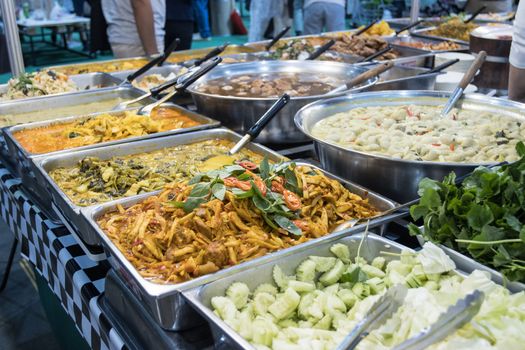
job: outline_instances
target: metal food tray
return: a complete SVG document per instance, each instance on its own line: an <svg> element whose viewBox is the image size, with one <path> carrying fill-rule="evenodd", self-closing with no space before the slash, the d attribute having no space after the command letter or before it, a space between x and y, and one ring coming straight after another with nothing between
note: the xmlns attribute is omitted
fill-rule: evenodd
<svg viewBox="0 0 525 350"><path fill-rule="evenodd" d="M178 284L160 284L151 282L141 276L136 269L126 258L111 240L100 228L97 223L97 219L108 212L114 211L118 203L126 208L142 201L150 195L143 195L135 197L123 199L113 202L103 204L82 212L86 217L95 232L99 235L109 260L114 269L119 272L129 287L143 303L161 327L167 330L183 330L195 326L194 319L187 316L191 309L182 297L181 292L234 274L269 261L278 261L296 252L326 241L331 242L336 239L362 230L366 224L357 225L352 228L328 235L288 248L221 270L215 273L206 275ZM371 204L381 211L394 207L398 204L362 187L331 175L319 168L308 163L297 162L298 165L306 165L320 170L328 176L341 182L352 192L369 199ZM400 215L394 214L370 220L369 227L378 227ZM279 159L279 155L256 144L250 144L251 149L255 151L264 152L274 159ZM240 135L233 134L237 140Z"/></svg>
<svg viewBox="0 0 525 350"><path fill-rule="evenodd" d="M252 291L259 285L263 283L274 284L272 275L273 267L277 265L288 275L293 275L298 265L310 256L333 256L329 249L333 244L340 243L348 246L352 257L356 257L363 234L356 234L324 241L300 250L279 259L259 263L251 267L209 283L183 292L183 296L202 316L206 318L211 327L216 344L220 344L229 349L252 349L256 348L243 338L214 313L210 303L213 296L224 296L227 288L234 282L244 282ZM399 259L388 255L381 255L381 252L399 253L403 250L413 250L395 242L374 234L369 233L361 247L360 256L371 262L376 256L383 256L388 261Z"/></svg>
<svg viewBox="0 0 525 350"><path fill-rule="evenodd" d="M321 34L311 34L309 35L293 36L281 38L274 46L280 43L289 41L293 40L312 39L328 41L330 39ZM273 39L267 39L269 40L264 40L247 43L243 46L251 49L255 52L266 51L266 45L270 43Z"/></svg>
<svg viewBox="0 0 525 350"><path fill-rule="evenodd" d="M509 281L499 272L485 265L478 262L470 257L463 254L442 244L437 245L453 260L457 267L459 269L467 273L471 273L475 270L481 270L490 273L492 281L496 283L504 286L513 293L517 293L525 290L525 284L520 282L513 282ZM426 241L424 237L418 234L417 239L422 246ZM425 230L422 226L418 229Z"/></svg>
<svg viewBox="0 0 525 350"><path fill-rule="evenodd" d="M189 116L202 124L194 127L171 130L157 133L111 141L69 149L40 154L33 154L25 150L16 139L13 134L17 131L29 128L36 128L59 123L65 123L80 120L84 120L107 112L103 112L80 116L69 117L51 121L39 122L17 125L2 129L3 134L8 147L9 157L13 161L15 173L24 178L24 184L40 198L45 203L50 196L45 185L39 181L32 179L32 174L36 172L36 168L33 162L33 158L49 156L57 154L62 154L73 153L82 150L91 149L132 142L140 140L153 139L163 136L186 133L216 127L221 123L193 112L188 111L182 108L172 104L164 104L163 106L178 110ZM112 113L124 113L121 111Z"/></svg>
<svg viewBox="0 0 525 350"><path fill-rule="evenodd" d="M59 72L64 72L65 70L67 75L67 69L77 69L82 68L89 69L90 66L97 65L111 64L115 63L124 62L149 61L151 58L143 56L143 57L123 58L89 62L88 63L84 62L80 63L59 65L45 68L47 70L55 70ZM70 77L76 75L89 74L91 73L82 73L78 74L71 74ZM137 68L140 68L140 64ZM108 71L104 73L109 73Z"/></svg>
<svg viewBox="0 0 525 350"><path fill-rule="evenodd" d="M391 61L396 65L414 67L424 67L429 68L433 66L434 58L434 53L410 47L397 46L393 49L399 54L397 58L389 60L381 60L375 59L370 62L357 62L363 58L363 57L356 55L341 53L334 51L329 51L340 55L345 63L351 63L359 66L363 66Z"/></svg>
<svg viewBox="0 0 525 350"><path fill-rule="evenodd" d="M401 45L395 43L398 41L411 43L414 42L421 42L431 44L438 44L442 42L454 42L450 40L440 39L435 39L421 38L410 36L399 36L395 37L386 38L384 39L388 42L393 46L395 50L402 47L408 47ZM451 50L428 50L420 48L415 48L418 50L435 53L442 52L469 52L469 45L462 44L456 43L456 44L460 45L460 48Z"/></svg>
<svg viewBox="0 0 525 350"><path fill-rule="evenodd" d="M76 94L85 90L91 90L112 87L119 85L121 81L108 74L104 73L88 73L84 74L68 76L70 80L75 83L78 88L78 91L62 92L43 96L31 97L13 100L7 100L6 102L22 100L28 103L34 99L39 98L51 96ZM7 92L8 84L2 84L0 87L0 95ZM2 105L4 102L2 100Z"/></svg>
<svg viewBox="0 0 525 350"><path fill-rule="evenodd" d="M438 36L433 35L429 34L426 34L428 31L436 29L438 27L426 27L428 28L419 29L412 31L411 34L412 36L417 37L428 39L447 41L449 41L464 45L469 46L469 42L457 39Z"/></svg>
<svg viewBox="0 0 525 350"><path fill-rule="evenodd" d="M399 66L395 66L379 76L379 81L368 89L368 91L400 90L434 90L436 79L440 72L418 75L429 71L427 68Z"/></svg>
<svg viewBox="0 0 525 350"><path fill-rule="evenodd" d="M87 211L103 203L95 204L91 206L81 206L74 204L49 175L51 170L61 167L71 167L77 165L79 161L88 157L96 157L103 160L118 157L142 153L146 153L177 146L213 139L225 139L235 142L240 140L240 136L232 131L222 128L205 130L153 139L145 139L130 143L109 146L101 148L94 148L81 151L64 153L48 156L35 157L33 161L36 180L40 188L46 188L50 196L49 200L55 204L55 210L77 231L77 235L89 246L96 246L102 244L99 235L86 220L80 211ZM279 160L280 156L261 146L252 146L258 153L271 155L273 160ZM135 197L128 197L106 202L110 203ZM159 191L153 191L145 195L150 195Z"/></svg>
<svg viewBox="0 0 525 350"><path fill-rule="evenodd" d="M186 50L177 51L171 54L167 60L167 63L177 63L187 61L204 57L207 54L214 48L209 46L208 48L202 48L198 49ZM228 45L224 51L219 55L221 56L235 54L254 52L259 51L246 45Z"/></svg>

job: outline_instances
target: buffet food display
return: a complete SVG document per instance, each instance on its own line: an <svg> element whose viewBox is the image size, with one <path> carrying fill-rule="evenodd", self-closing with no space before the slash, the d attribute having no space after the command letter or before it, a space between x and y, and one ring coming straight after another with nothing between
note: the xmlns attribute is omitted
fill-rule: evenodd
<svg viewBox="0 0 525 350"><path fill-rule="evenodd" d="M117 205L117 212L110 212L97 219L97 223L144 278L160 283L178 283L222 269L272 252L299 244L326 235L339 224L350 219L372 217L378 212L366 200L349 191L340 183L312 167L290 163L272 164L265 159L259 164L246 161L214 171L199 174L189 181L171 183L159 194L127 208Z"/></svg>
<svg viewBox="0 0 525 350"><path fill-rule="evenodd" d="M519 348L524 342L525 260L523 207L525 187L525 105L486 96L465 96L445 118L439 115L450 94L419 89L431 89L439 72L424 75L434 64L435 52L468 50L469 33L479 25L455 17L398 37L384 20L359 35L347 31L281 39L267 52L264 42L226 48L224 62L187 89L193 100L192 107L164 103L143 116L136 109L157 100L150 97L124 111L112 110L122 101L134 99L155 87L183 74L210 49L174 52L163 67L155 67L132 82L123 83L131 72L149 61L144 57L63 66L23 75L0 88L0 159L11 167L38 204L45 203L80 241L90 258L102 249L115 272L153 320L166 331L180 331L194 326L195 312L202 314L214 330L213 337L229 348L285 349L336 348L390 287L405 286L409 291L399 310L360 341L357 349L393 348L432 326L451 305L475 290L483 292L483 306L471 321L428 348L437 350L456 347ZM417 236L423 249L416 252L382 236L397 217L407 214L389 210L418 196L421 201L410 209L410 233ZM231 149L284 92L292 97L287 104L255 140L283 151L278 152L252 142L232 155ZM395 68L344 91L332 92L379 62L359 62L392 44L393 48L375 60L394 60ZM331 38L337 42L316 61L302 61ZM397 86L408 90L380 92ZM327 62L323 59L356 63Z"/></svg>
<svg viewBox="0 0 525 350"><path fill-rule="evenodd" d="M438 25L437 28L428 31L427 33L434 36L446 38L450 38L459 40L467 42L469 41L469 35L472 31L478 27L478 25L472 22L465 23L460 17L455 17L447 21Z"/></svg>
<svg viewBox="0 0 525 350"><path fill-rule="evenodd" d="M199 92L224 96L247 97L277 97L285 93L291 96L310 96L323 95L342 85L345 81L326 74L304 73L294 73L278 72L271 74L267 73L257 74L249 74L232 77L224 77L208 80L206 84L202 84L197 88Z"/></svg>
<svg viewBox="0 0 525 350"><path fill-rule="evenodd" d="M517 143L525 139L524 121L488 112L459 110L455 109L446 118L440 117L442 106L405 105L400 106L362 107L328 117L316 123L311 129L312 135L324 141L336 144L349 149L408 160L449 162L480 163L514 161L519 158L515 148Z"/></svg>
<svg viewBox="0 0 525 350"><path fill-rule="evenodd" d="M59 122L40 127L28 128L13 132L13 137L23 149L32 154L40 154L53 152L111 141L157 133L166 131L194 127L200 123L177 110L169 108L161 108L153 110L152 115L140 115L130 111L118 113L106 113L69 122Z"/></svg>
<svg viewBox="0 0 525 350"><path fill-rule="evenodd" d="M188 179L200 171L211 170L226 165L233 165L235 161L249 160L258 162L262 160L262 156L249 150L242 150L231 157L226 155L229 149L235 144L231 141L223 139L212 139L158 150L146 153L134 154L106 159L101 159L97 157L86 157L77 162L76 166L66 167L58 167L49 171L49 175L58 186L69 198L73 203L79 206L88 206L138 194L158 190L170 182Z"/></svg>
<svg viewBox="0 0 525 350"><path fill-rule="evenodd" d="M6 91L0 95L0 99L10 100L49 95L58 93L78 91L78 88L74 82L69 79L68 75L52 70L46 70L41 72L29 73L25 73L17 78L13 78L8 81Z"/></svg>

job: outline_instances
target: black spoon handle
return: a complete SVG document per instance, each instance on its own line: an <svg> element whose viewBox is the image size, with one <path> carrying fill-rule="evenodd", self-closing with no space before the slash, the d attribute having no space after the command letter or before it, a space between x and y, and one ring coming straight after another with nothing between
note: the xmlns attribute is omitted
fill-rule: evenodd
<svg viewBox="0 0 525 350"><path fill-rule="evenodd" d="M251 136L251 139L255 139L269 122L273 119L290 100L290 96L287 94L283 94L270 108L246 133Z"/></svg>
<svg viewBox="0 0 525 350"><path fill-rule="evenodd" d="M287 26L279 33L274 37L270 43L266 45L265 49L267 50L265 51L269 51L272 46L278 41L290 30L291 26Z"/></svg>
<svg viewBox="0 0 525 350"><path fill-rule="evenodd" d="M418 75L422 75L434 73L439 72L448 67L451 66L459 61L459 59L453 59L455 60L450 60L443 63L439 65L428 71L419 73Z"/></svg>
<svg viewBox="0 0 525 350"><path fill-rule="evenodd" d="M166 60L177 47L179 45L180 41L180 39L179 38L175 38L165 50L163 59L157 64L159 67L163 65L163 64Z"/></svg>
<svg viewBox="0 0 525 350"><path fill-rule="evenodd" d="M418 25L422 22L423 22L423 19L421 19L419 20L414 22L402 28L397 31L396 30L395 36L396 36L406 30L408 30Z"/></svg>
<svg viewBox="0 0 525 350"><path fill-rule="evenodd" d="M472 14L470 18L464 21L464 23L468 23L475 19L484 9L485 11L486 6L483 6L480 8Z"/></svg>
<svg viewBox="0 0 525 350"><path fill-rule="evenodd" d="M184 90L190 85L217 65L222 62L222 58L216 57L211 61L203 65L196 71L187 77L184 81L179 84L179 76L173 79L149 90L151 94L154 97L158 96L161 92L174 86L179 90Z"/></svg>
<svg viewBox="0 0 525 350"><path fill-rule="evenodd" d="M374 59L378 57L391 50L392 48L389 44L388 46L367 57L363 59L360 61L358 62L369 62Z"/></svg>
<svg viewBox="0 0 525 350"><path fill-rule="evenodd" d="M194 66L198 66L216 56L220 55L226 48L230 44L227 42L222 45L215 48L209 52L203 57L199 59L196 59L193 64Z"/></svg>
<svg viewBox="0 0 525 350"><path fill-rule="evenodd" d="M333 39L331 40L320 47L317 50L310 54L310 56L305 60L315 60L329 49L335 44L335 41Z"/></svg>
<svg viewBox="0 0 525 350"><path fill-rule="evenodd" d="M377 23L377 21L373 21L373 22L364 27L365 28L360 29L353 34L353 36L357 36L365 32L373 26L373 25Z"/></svg>
<svg viewBox="0 0 525 350"><path fill-rule="evenodd" d="M154 66L164 59L164 54L163 54L159 56L150 61L142 67L138 69L138 70L131 74L126 78L126 81L130 83L138 77L143 74L149 70Z"/></svg>

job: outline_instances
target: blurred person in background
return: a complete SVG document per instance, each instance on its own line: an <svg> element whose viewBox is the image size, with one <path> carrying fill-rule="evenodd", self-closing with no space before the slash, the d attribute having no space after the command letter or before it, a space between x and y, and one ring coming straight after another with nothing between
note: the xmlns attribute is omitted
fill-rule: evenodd
<svg viewBox="0 0 525 350"><path fill-rule="evenodd" d="M284 0L252 0L250 4L250 25L248 39L249 42L259 41L264 39L264 34L272 18L283 15L284 7ZM280 27L274 26L274 33L279 32L284 28Z"/></svg>
<svg viewBox="0 0 525 350"><path fill-rule="evenodd" d="M192 0L166 0L166 15L165 36L164 43L166 48L175 38L180 38L180 42L175 51L183 50L187 50L191 48L194 24L194 17Z"/></svg>
<svg viewBox="0 0 525 350"><path fill-rule="evenodd" d="M209 21L208 6L208 0L193 0L193 7L194 13L197 23L199 33L195 35L194 40L211 40L211 34Z"/></svg>
<svg viewBox="0 0 525 350"><path fill-rule="evenodd" d="M303 12L304 0L293 0L293 21L295 33L298 36L302 35L304 31L304 21Z"/></svg>
<svg viewBox="0 0 525 350"><path fill-rule="evenodd" d="M521 0L516 11L516 17L514 23L513 38L509 60L510 64L509 77L509 99L521 102L525 102L525 0Z"/></svg>
<svg viewBox="0 0 525 350"><path fill-rule="evenodd" d="M325 30L326 32L345 30L345 0L304 0L304 35L314 34L318 34Z"/></svg>
<svg viewBox="0 0 525 350"><path fill-rule="evenodd" d="M157 54L164 51L164 30L166 14L166 7L165 0L102 0L102 7L104 15L108 25L107 32L112 51L116 58L123 58Z"/></svg>

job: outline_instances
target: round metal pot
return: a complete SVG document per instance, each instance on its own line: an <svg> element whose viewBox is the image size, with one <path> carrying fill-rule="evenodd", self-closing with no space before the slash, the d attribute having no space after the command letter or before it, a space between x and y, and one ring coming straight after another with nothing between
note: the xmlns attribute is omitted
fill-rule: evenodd
<svg viewBox="0 0 525 350"><path fill-rule="evenodd" d="M404 160L349 149L314 137L311 133L312 128L317 122L334 114L360 107L377 106L389 106L414 104L419 105L443 105L451 94L447 92L429 91L387 91L385 92L370 92L315 102L306 106L299 110L295 117L295 123L300 130L314 140L314 145L323 168L330 172L382 194L398 202L403 203L417 198L418 184L422 178L427 177L437 180L441 180L453 170L458 177L471 171L480 164ZM462 98L458 104L458 108L477 111L486 111L519 119L525 120L525 104L489 97L482 95L472 94Z"/></svg>
<svg viewBox="0 0 525 350"><path fill-rule="evenodd" d="M240 133L245 133L272 105L278 97L265 98L224 96L205 93L198 91L200 86L213 79L258 73L276 73L280 72L293 73L321 73L334 76L344 80L348 80L366 71L366 68L358 67L343 63L333 62L299 61L262 61L224 65L217 67L188 88L200 113L215 118L224 125ZM377 77L352 89L328 96L323 95L299 97L292 97L287 106L277 114L256 139L257 143L286 144L304 142L310 140L295 126L293 118L296 112L304 106L314 101L340 96L350 92L358 92L367 88L376 83Z"/></svg>

